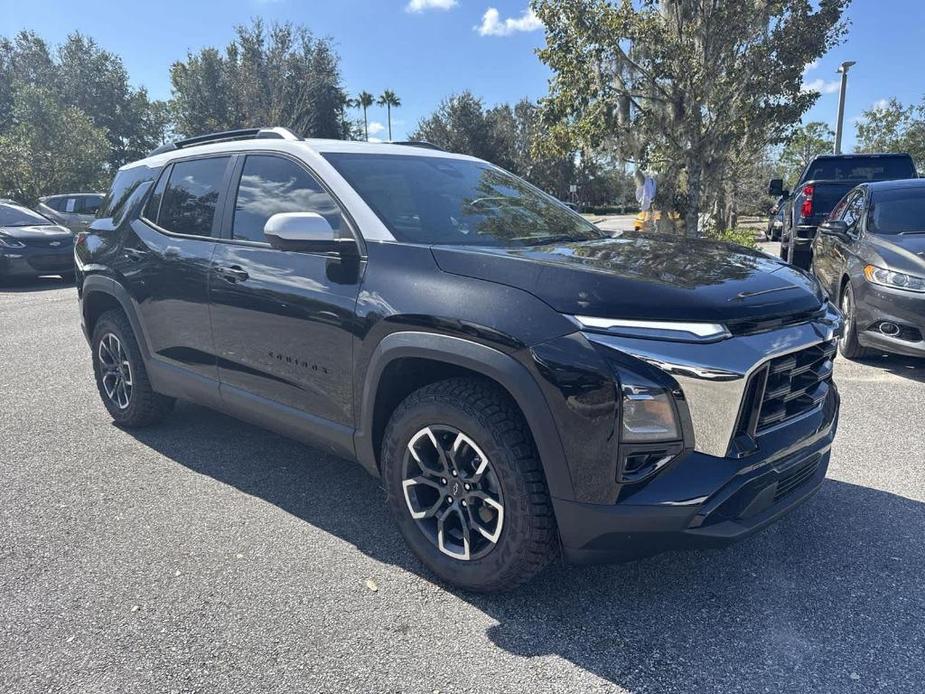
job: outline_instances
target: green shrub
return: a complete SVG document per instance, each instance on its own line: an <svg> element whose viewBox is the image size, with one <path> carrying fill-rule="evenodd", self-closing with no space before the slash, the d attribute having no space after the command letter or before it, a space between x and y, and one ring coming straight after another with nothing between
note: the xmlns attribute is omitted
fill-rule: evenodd
<svg viewBox="0 0 925 694"><path fill-rule="evenodd" d="M739 245L751 248L757 247L756 240L756 234L754 229L738 227L733 229L719 230L710 230L705 233L706 237L715 240Z"/></svg>

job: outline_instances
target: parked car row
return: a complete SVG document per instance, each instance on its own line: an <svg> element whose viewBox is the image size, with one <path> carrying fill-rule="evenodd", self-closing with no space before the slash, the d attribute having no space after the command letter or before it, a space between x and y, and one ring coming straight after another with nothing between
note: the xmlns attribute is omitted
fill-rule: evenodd
<svg viewBox="0 0 925 694"><path fill-rule="evenodd" d="M792 193L784 189L782 179L771 179L768 193L779 197L771 211L766 236L771 240L781 240L780 258L815 275L832 301L840 307L845 317L845 333L838 346L846 358L861 358L885 352L925 358L925 180L918 178L912 157L906 153L829 155L816 157L806 166Z"/></svg>
<svg viewBox="0 0 925 694"><path fill-rule="evenodd" d="M925 358L925 178L860 184L839 201L826 220L821 223L812 242L812 271L828 294L840 306L845 318L845 333L840 345L842 354L849 358L859 358L885 352Z"/></svg>
<svg viewBox="0 0 925 694"><path fill-rule="evenodd" d="M81 193L42 197L36 210L32 210L10 199L0 199L0 282L14 278L32 278L43 275L59 275L70 281L74 275L73 243L75 234L86 230L95 217L104 196L97 193Z"/></svg>

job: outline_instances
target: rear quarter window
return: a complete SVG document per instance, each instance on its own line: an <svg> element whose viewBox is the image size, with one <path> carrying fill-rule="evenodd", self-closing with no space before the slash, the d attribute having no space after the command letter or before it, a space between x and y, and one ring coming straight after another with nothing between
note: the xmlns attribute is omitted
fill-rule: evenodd
<svg viewBox="0 0 925 694"><path fill-rule="evenodd" d="M97 218L111 218L119 216L125 204L139 186L153 180L158 170L143 166L135 166L130 168L120 170L116 175L111 186L109 193L105 196L100 204L96 213Z"/></svg>

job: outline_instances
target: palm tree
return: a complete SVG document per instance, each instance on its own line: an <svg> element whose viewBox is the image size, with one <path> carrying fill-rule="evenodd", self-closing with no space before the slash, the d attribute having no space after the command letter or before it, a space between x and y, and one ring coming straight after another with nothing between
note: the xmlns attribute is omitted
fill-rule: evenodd
<svg viewBox="0 0 925 694"><path fill-rule="evenodd" d="M360 92L355 100L355 104L363 109L364 127L364 135L366 140L368 140L367 108L374 104L374 96L365 90Z"/></svg>
<svg viewBox="0 0 925 694"><path fill-rule="evenodd" d="M400 107L401 103L399 97L391 90L385 90L379 98L377 103L381 106L386 106L388 114L388 126L389 140L392 141L391 120L391 107Z"/></svg>

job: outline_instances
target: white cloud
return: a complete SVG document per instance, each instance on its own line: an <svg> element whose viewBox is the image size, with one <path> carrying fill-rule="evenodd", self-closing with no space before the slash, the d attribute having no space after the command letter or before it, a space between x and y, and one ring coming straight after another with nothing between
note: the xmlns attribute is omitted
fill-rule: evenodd
<svg viewBox="0 0 925 694"><path fill-rule="evenodd" d="M374 143L383 143L383 139L374 137L369 137L367 142Z"/></svg>
<svg viewBox="0 0 925 694"><path fill-rule="evenodd" d="M386 130L386 126L381 123L376 121L368 122L368 131L370 135L376 135Z"/></svg>
<svg viewBox="0 0 925 694"><path fill-rule="evenodd" d="M882 98L873 103L872 110L881 110L886 109L889 105L889 100L885 98Z"/></svg>
<svg viewBox="0 0 925 694"><path fill-rule="evenodd" d="M543 28L543 24L531 8L526 9L520 18L508 18L501 20L499 11L495 8L491 7L483 14L482 23L474 29L482 36L507 36L517 32L529 32Z"/></svg>
<svg viewBox="0 0 925 694"><path fill-rule="evenodd" d="M818 78L809 82L805 82L800 89L805 92L810 91L816 91L822 94L831 94L839 91L840 85L840 81L836 80L828 82L820 78Z"/></svg>
<svg viewBox="0 0 925 694"><path fill-rule="evenodd" d="M806 64L803 70L803 74L804 76L809 72L813 70L819 66L819 60L815 60L807 64Z"/></svg>
<svg viewBox="0 0 925 694"><path fill-rule="evenodd" d="M405 8L405 12L418 13L428 10L448 10L458 5L458 0L410 0Z"/></svg>

